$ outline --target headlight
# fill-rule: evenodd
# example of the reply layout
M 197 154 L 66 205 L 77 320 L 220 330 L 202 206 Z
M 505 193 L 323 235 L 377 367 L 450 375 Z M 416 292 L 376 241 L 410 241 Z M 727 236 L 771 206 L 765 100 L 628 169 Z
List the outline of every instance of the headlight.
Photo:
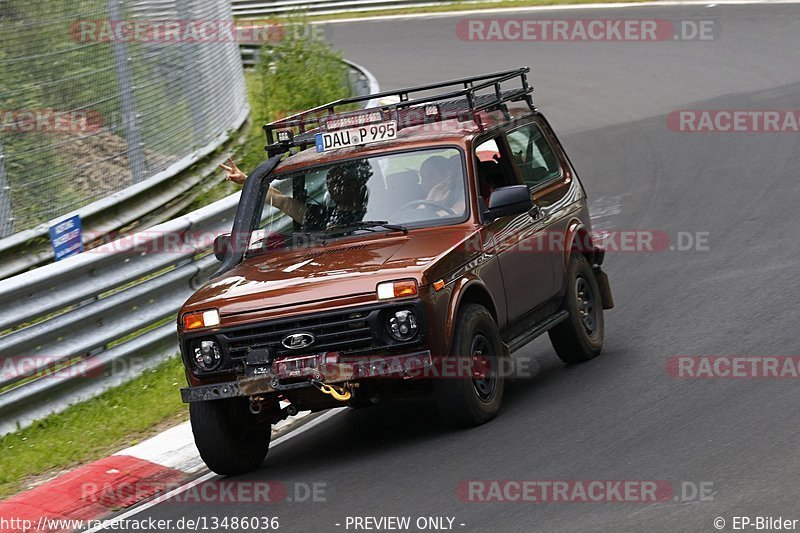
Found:
M 183 323 L 184 329 L 189 330 L 207 327 L 212 327 L 220 324 L 220 317 L 217 309 L 212 309 L 210 310 L 186 314 L 183 318 Z
M 397 341 L 404 342 L 411 340 L 418 334 L 418 317 L 410 310 L 405 309 L 389 313 L 388 330 L 391 336 Z
M 389 282 L 384 282 L 377 285 L 377 296 L 379 300 L 416 296 L 418 293 L 418 289 L 416 281 L 412 279 L 410 280 L 404 280 Z
M 193 356 L 194 362 L 198 369 L 205 371 L 210 371 L 219 367 L 222 361 L 222 354 L 219 345 L 213 340 L 203 340 L 193 343 Z

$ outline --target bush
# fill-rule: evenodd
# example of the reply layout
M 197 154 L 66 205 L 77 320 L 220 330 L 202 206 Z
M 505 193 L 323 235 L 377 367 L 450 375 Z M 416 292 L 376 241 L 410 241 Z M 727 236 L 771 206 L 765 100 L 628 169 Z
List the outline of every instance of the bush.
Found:
M 267 122 L 350 95 L 348 67 L 343 63 L 341 53 L 332 49 L 329 44 L 315 36 L 313 27 L 300 18 L 293 17 L 283 33 L 284 38 L 279 43 L 264 45 L 260 54 L 261 60 L 256 69 L 245 73 L 249 101 L 251 106 L 251 123 L 246 144 L 234 158 L 241 169 L 247 173 L 251 172 L 267 157 L 264 148 L 266 140 L 262 127 Z M 185 211 L 192 211 L 240 190 L 240 186 L 227 182 L 222 182 L 197 198 Z
M 264 46 L 257 70 L 260 79 L 262 92 L 258 97 L 258 109 L 265 115 L 259 118 L 266 120 L 279 118 L 284 115 L 310 108 L 349 95 L 348 68 L 342 61 L 341 53 L 332 49 L 329 44 L 317 36 L 317 28 L 301 20 L 290 18 L 283 30 L 282 38 L 278 43 Z

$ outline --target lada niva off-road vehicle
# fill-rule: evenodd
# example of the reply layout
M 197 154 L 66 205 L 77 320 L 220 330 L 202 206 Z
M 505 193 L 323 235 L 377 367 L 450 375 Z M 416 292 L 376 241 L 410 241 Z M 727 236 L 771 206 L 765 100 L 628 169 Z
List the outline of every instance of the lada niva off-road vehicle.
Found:
M 185 303 L 178 317 L 179 339 L 189 387 L 182 390 L 183 401 L 189 402 L 192 428 L 201 457 L 214 472 L 233 475 L 258 468 L 268 451 L 272 424 L 300 410 L 316 411 L 344 405 L 362 407 L 385 399 L 432 393 L 445 422 L 464 427 L 491 421 L 500 408 L 511 354 L 547 331 L 557 354 L 566 363 L 579 363 L 599 355 L 604 337 L 603 310 L 613 306 L 608 280 L 601 268 L 604 251 L 593 244 L 586 196 L 574 168 L 544 116 L 533 106 L 526 68 L 342 100 L 266 125 L 268 159 L 246 180 L 231 233 L 216 240 L 216 256 L 223 262 L 218 272 Z M 391 101 L 351 112 L 354 103 Z

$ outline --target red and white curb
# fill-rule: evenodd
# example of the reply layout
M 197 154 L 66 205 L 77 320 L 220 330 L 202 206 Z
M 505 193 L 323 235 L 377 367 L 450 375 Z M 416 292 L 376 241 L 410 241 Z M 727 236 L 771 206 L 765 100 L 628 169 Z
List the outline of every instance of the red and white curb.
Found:
M 30 490 L 0 501 L 0 533 L 17 533 L 70 531 L 67 520 L 97 520 L 157 495 L 167 496 L 204 471 L 203 479 L 214 477 L 206 468 L 195 446 L 190 423 L 185 422 L 140 443 L 105 458 L 80 467 Z M 273 426 L 273 446 L 288 439 L 298 427 L 311 420 L 306 410 Z

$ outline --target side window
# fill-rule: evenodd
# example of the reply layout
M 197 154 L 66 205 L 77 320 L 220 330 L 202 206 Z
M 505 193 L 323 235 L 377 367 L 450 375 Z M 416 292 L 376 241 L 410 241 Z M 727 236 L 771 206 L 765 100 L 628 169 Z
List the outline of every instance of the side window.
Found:
M 475 148 L 475 156 L 480 194 L 487 206 L 489 198 L 493 190 L 499 187 L 517 184 L 517 179 L 513 171 L 507 149 L 501 138 L 497 137 L 483 142 Z
M 561 171 L 557 159 L 538 125 L 532 124 L 508 133 L 507 137 L 512 153 L 514 163 L 518 168 L 525 182 L 529 187 L 533 188 L 558 176 Z

